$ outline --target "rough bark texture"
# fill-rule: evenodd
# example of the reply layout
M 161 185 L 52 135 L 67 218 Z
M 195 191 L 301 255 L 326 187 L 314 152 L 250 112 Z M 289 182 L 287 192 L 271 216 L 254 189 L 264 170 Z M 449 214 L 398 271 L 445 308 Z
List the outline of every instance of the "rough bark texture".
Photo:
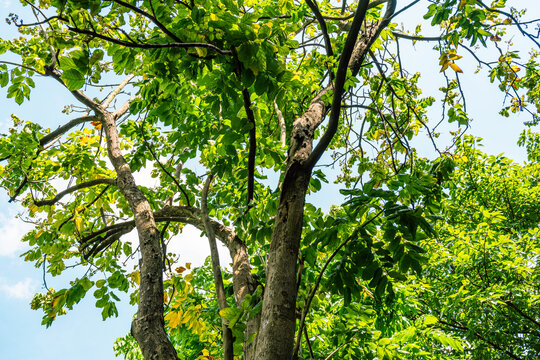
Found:
M 273 232 L 268 263 L 267 283 L 263 303 L 263 309 L 257 345 L 256 359 L 289 359 L 291 355 L 295 330 L 295 308 L 297 291 L 296 284 L 296 263 L 303 224 L 303 211 L 307 187 L 310 177 L 310 172 L 297 165 L 289 169 L 285 176 L 290 176 L 291 181 L 285 180 L 280 203 L 277 211 L 275 228 Z
M 247 294 L 251 294 L 256 289 L 256 285 L 251 274 L 251 267 L 246 245 L 237 235 L 233 230 L 214 220 L 209 219 L 215 233 L 216 238 L 222 242 L 228 249 L 232 260 L 233 276 L 233 287 L 236 303 L 241 304 Z M 203 232 L 205 229 L 202 219 L 202 211 L 194 207 L 182 206 L 165 206 L 154 214 L 156 221 L 173 221 L 186 223 L 194 226 Z
M 209 243 L 214 281 L 219 309 L 222 310 L 228 307 L 223 281 L 219 257 L 214 230 L 209 218 L 207 204 L 208 191 L 214 175 L 209 175 L 203 189 L 201 201 L 201 205 L 202 219 Z M 223 352 L 224 360 L 232 360 L 234 356 L 233 347 L 234 340 L 231 329 L 228 326 L 228 321 L 222 317 L 221 320 L 222 324 Z
M 312 169 L 332 139 L 337 128 L 337 124 L 330 124 L 329 129 L 322 137 L 327 140 L 324 145 L 319 144 L 313 153 L 314 132 L 324 119 L 327 109 L 322 99 L 323 95 L 329 91 L 335 92 L 340 99 L 334 99 L 333 104 L 340 103 L 342 89 L 334 89 L 334 84 L 330 84 L 315 97 L 304 114 L 294 121 L 286 169 L 284 178 L 270 246 L 267 279 L 255 359 L 261 360 L 291 359 L 292 354 L 296 321 L 295 310 L 297 292 L 296 275 L 296 266 L 303 224 L 303 214 L 306 191 L 309 184 Z M 353 35 L 355 40 L 350 43 L 349 58 L 342 58 L 341 61 L 347 61 L 347 66 L 352 72 L 353 76 L 357 74 L 370 47 L 387 23 L 395 8 L 395 0 L 390 0 L 386 13 L 382 21 L 368 29 L 357 41 L 357 32 Z M 354 21 L 362 22 L 367 8 L 367 1 L 361 1 Z M 331 108 L 335 116 L 339 114 L 339 106 Z M 352 24 L 358 29 L 360 24 Z
M 114 115 L 103 110 L 101 118 L 106 135 L 109 158 L 117 173 L 117 186 L 128 202 L 134 215 L 136 228 L 138 233 L 142 258 L 140 269 L 141 274 L 139 296 L 139 305 L 136 319 L 132 322 L 132 333 L 139 344 L 145 360 L 174 360 L 178 359 L 176 352 L 169 339 L 164 329 L 163 308 L 163 280 L 160 235 L 155 223 L 153 212 L 148 201 L 136 184 L 128 164 L 122 155 L 119 144 L 117 127 Z
M 237 235 L 233 230 L 214 220 L 210 219 L 209 220 L 217 239 L 221 241 L 228 249 L 232 260 L 233 280 L 233 288 L 236 305 L 240 306 L 246 295 L 254 292 L 257 286 L 251 274 L 251 267 L 246 245 Z M 172 221 L 183 222 L 194 226 L 204 232 L 205 228 L 202 218 L 202 211 L 196 208 L 185 206 L 166 206 L 154 213 L 156 221 Z M 260 314 L 246 321 L 246 329 L 245 334 L 247 340 L 251 334 L 259 332 Z M 255 359 L 255 341 L 244 344 L 244 355 L 247 360 Z
M 305 113 L 294 121 L 290 136 L 288 157 L 270 248 L 266 288 L 264 294 L 262 315 L 248 320 L 246 334 L 258 333 L 255 351 L 254 343 L 245 344 L 245 359 L 278 360 L 291 358 L 296 321 L 295 310 L 297 291 L 296 266 L 303 224 L 303 212 L 306 193 L 313 167 L 333 136 L 332 129 L 322 136 L 329 141 L 324 146 L 317 146 L 314 155 L 313 148 L 314 133 L 325 117 L 328 108 L 321 98 L 330 91 L 339 94 L 332 83 L 314 97 Z M 241 304 L 247 294 L 252 293 L 256 286 L 251 274 L 251 268 L 246 246 L 234 231 L 210 219 L 203 218 L 201 210 L 191 207 L 167 206 L 154 214 L 147 199 L 136 184 L 131 170 L 120 150 L 116 120 L 129 109 L 129 101 L 113 113 L 106 109 L 119 90 L 113 93 L 102 106 L 90 99 L 80 90 L 70 92 L 82 103 L 93 110 L 103 126 L 107 140 L 108 156 L 117 173 L 116 185 L 129 204 L 134 216 L 134 224 L 137 229 L 142 257 L 140 268 L 141 275 L 138 314 L 132 325 L 132 333 L 139 344 L 146 360 L 177 360 L 177 354 L 164 329 L 163 308 L 163 279 L 160 235 L 155 221 L 183 221 L 203 230 L 205 219 L 216 235 L 229 249 L 233 262 L 233 284 L 236 303 Z M 364 58 L 371 45 L 388 22 L 395 9 L 396 0 L 386 0 L 388 4 L 386 13 L 382 21 L 368 28 L 361 38 L 355 43 L 350 58 L 346 60 L 353 76 L 357 74 Z M 44 140 L 48 141 L 79 123 L 95 120 L 91 115 L 75 120 L 54 132 Z M 45 74 L 64 84 L 59 72 L 55 70 L 54 64 L 46 68 Z M 365 12 L 368 0 L 361 0 L 359 10 Z M 280 121 L 282 140 L 286 129 Z M 131 79 L 126 79 L 119 88 L 124 87 Z M 332 111 L 339 113 L 339 106 Z

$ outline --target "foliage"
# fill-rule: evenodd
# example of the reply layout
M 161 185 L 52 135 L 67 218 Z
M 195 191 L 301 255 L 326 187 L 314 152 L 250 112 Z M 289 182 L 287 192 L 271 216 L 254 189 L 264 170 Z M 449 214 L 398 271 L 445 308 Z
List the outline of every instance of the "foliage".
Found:
M 434 359 L 531 359 L 538 355 L 537 273 L 538 135 L 527 131 L 518 141 L 528 149 L 530 163 L 522 167 L 503 157 L 489 157 L 476 150 L 474 139 L 462 136 L 470 122 L 459 76 L 466 72 L 459 59 L 470 53 L 511 101 L 500 113 L 529 111 L 532 125 L 538 121 L 538 51 L 533 51 L 525 62 L 510 44 L 504 52 L 498 43 L 512 36 L 511 25 L 534 46 L 540 46 L 534 35 L 525 30 L 524 12 L 508 7 L 504 0 L 487 5 L 477 0 L 431 0 L 424 17 L 440 36 L 424 38 L 419 25 L 411 35 L 393 20 L 418 2 L 396 11 L 396 0 L 335 4 L 327 1 L 298 3 L 290 0 L 114 1 L 22 1 L 34 12 L 37 23 L 23 22 L 13 13 L 8 20 L 20 28 L 21 38 L 0 40 L 0 55 L 16 56 L 18 62 L 0 59 L 0 84 L 18 105 L 29 100 L 36 74 L 52 78 L 79 103 L 64 110 L 71 117 L 55 130 L 13 115 L 13 125 L 0 140 L 0 185 L 25 208 L 24 218 L 36 225 L 24 238 L 31 248 L 23 256 L 54 276 L 77 264 L 88 271 L 65 288 L 35 295 L 31 308 L 44 310 L 43 324 L 50 325 L 91 291 L 104 319 L 117 314 L 118 292 L 126 292 L 139 307 L 129 335 L 116 341 L 115 351 L 129 359 L 152 358 L 253 358 Z M 181 267 L 166 246 L 188 223 L 221 241 L 231 252 L 232 271 L 221 269 L 216 253 L 202 268 Z M 436 94 L 422 95 L 419 73 L 409 73 L 402 63 L 400 45 L 410 41 L 433 41 L 443 77 L 441 102 Z M 439 104 L 454 137 L 444 152 L 439 149 L 437 127 L 428 117 L 432 105 Z M 425 134 L 440 156 L 431 160 L 421 157 L 412 145 Z M 334 181 L 340 192 L 330 206 L 317 202 Z M 470 49 L 477 46 L 497 49 L 496 58 L 484 61 Z M 139 175 L 150 168 L 155 187 L 140 186 Z M 110 81 L 118 82 L 105 97 L 100 93 Z M 124 239 L 135 228 L 138 244 Z M 317 163 L 330 161 L 335 170 Z

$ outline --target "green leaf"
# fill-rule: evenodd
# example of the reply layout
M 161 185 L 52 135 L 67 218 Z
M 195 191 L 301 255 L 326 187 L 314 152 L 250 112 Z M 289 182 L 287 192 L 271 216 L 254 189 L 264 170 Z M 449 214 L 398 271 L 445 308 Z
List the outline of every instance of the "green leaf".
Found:
M 431 315 L 426 315 L 423 319 L 423 325 L 426 326 L 432 325 L 437 323 L 438 321 L 438 320 L 435 316 Z
M 5 87 L 8 84 L 9 80 L 9 76 L 8 72 L 3 72 L 1 73 L 0 74 L 0 85 L 1 87 Z
M 66 86 L 69 90 L 74 91 L 79 89 L 83 87 L 85 83 L 85 79 L 84 75 L 77 70 L 75 69 L 71 69 L 64 71 L 61 76 L 61 78 L 64 82 Z
M 221 310 L 220 310 L 219 314 L 224 318 L 229 321 L 229 328 L 233 328 L 243 314 L 243 310 L 239 308 L 235 307 L 228 307 Z

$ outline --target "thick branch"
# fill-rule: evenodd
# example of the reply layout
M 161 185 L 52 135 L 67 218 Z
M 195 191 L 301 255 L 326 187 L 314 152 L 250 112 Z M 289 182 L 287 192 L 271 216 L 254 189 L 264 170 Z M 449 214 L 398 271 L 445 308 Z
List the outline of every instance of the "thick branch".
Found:
M 329 35 L 328 36 L 328 32 L 325 20 L 319 9 L 318 4 L 317 6 L 316 0 L 306 0 L 307 5 L 308 5 L 314 14 L 321 28 L 325 44 L 326 52 L 327 52 L 326 57 L 332 57 L 334 56 Z M 331 71 L 330 74 L 334 74 Z
M 254 178 L 255 170 L 256 148 L 256 125 L 253 111 L 251 108 L 251 101 L 249 92 L 247 89 L 243 89 L 242 93 L 243 97 L 244 108 L 251 126 L 249 133 L 249 142 L 248 165 L 248 178 L 247 201 L 248 207 L 254 196 Z
M 100 119 L 96 116 L 92 115 L 88 115 L 74 119 L 56 129 L 45 136 L 41 138 L 39 142 L 41 146 L 45 146 L 50 142 L 66 133 L 70 129 L 80 124 L 87 122 L 96 121 Z
M 108 108 L 110 104 L 114 99 L 120 92 L 129 82 L 134 76 L 135 75 L 131 74 L 111 92 L 102 105 L 103 108 L 106 109 Z
M 151 207 L 146 197 L 137 185 L 129 165 L 123 156 L 120 146 L 120 141 L 115 118 L 113 114 L 105 111 L 99 106 L 97 108 L 107 140 L 108 156 L 117 174 L 117 186 L 128 203 L 133 214 L 139 238 L 142 260 L 140 264 L 141 279 L 139 289 L 139 301 L 137 315 L 132 324 L 131 332 L 139 344 L 145 359 L 177 360 L 178 356 L 164 329 L 163 308 L 163 278 L 160 234 L 155 222 Z
M 392 33 L 395 37 L 400 38 L 417 41 L 440 41 L 445 40 L 441 37 L 431 37 L 415 36 L 401 33 L 393 31 Z
M 73 91 L 68 89 L 76 99 L 89 108 L 97 113 L 101 113 L 103 110 L 98 103 L 89 98 L 83 91 L 79 90 Z M 46 75 L 52 77 L 60 83 L 67 89 L 67 86 L 61 78 L 61 74 L 56 70 L 46 66 Z
M 388 25 L 391 17 L 395 10 L 396 0 L 390 0 L 383 18 L 373 29 L 373 33 L 367 34 L 366 44 L 363 41 L 357 44 L 357 40 L 361 25 L 364 21 L 365 16 L 368 6 L 368 1 L 362 1 L 360 2 L 347 37 L 338 67 L 337 71 L 331 108 L 331 113 L 327 129 L 306 162 L 307 168 L 312 168 L 320 158 L 332 140 L 338 128 L 340 115 L 342 97 L 345 91 L 344 87 L 347 75 L 347 69 L 351 69 L 352 77 L 357 74 L 369 48 L 382 29 Z
M 326 20 L 348 20 L 354 17 L 355 15 L 355 13 L 352 14 L 347 16 L 340 17 L 324 16 L 322 17 Z M 373 8 L 384 3 L 390 1 L 388 0 L 373 0 L 375 1 L 371 1 L 368 6 L 368 10 Z M 347 4 L 344 1 L 343 5 Z
M 116 179 L 105 178 L 103 179 L 97 179 L 75 185 L 75 186 L 70 187 L 63 191 L 59 193 L 52 199 L 35 201 L 33 203 L 37 206 L 48 206 L 53 205 L 65 196 L 78 190 L 102 184 L 116 185 Z
M 255 283 L 251 275 L 251 267 L 245 244 L 232 229 L 210 218 L 210 222 L 217 239 L 221 241 L 229 250 L 233 263 L 233 284 L 236 301 L 238 305 L 242 303 L 246 294 L 251 294 L 255 289 Z M 194 207 L 182 206 L 164 206 L 161 210 L 154 212 L 156 222 L 168 221 L 181 222 L 192 225 L 202 231 L 205 231 L 201 210 Z
M 208 215 L 207 203 L 208 191 L 214 175 L 209 175 L 205 183 L 202 194 L 201 203 L 201 209 L 204 226 L 209 242 L 212 265 L 212 269 L 219 308 L 222 310 L 228 307 L 222 277 L 218 250 L 217 248 L 215 234 Z M 228 328 L 228 321 L 222 317 L 223 345 L 224 360 L 232 360 L 234 355 L 233 350 L 233 339 L 231 329 Z
M 135 95 L 137 96 L 133 96 L 129 99 L 116 110 L 113 113 L 114 120 L 119 118 L 129 110 L 129 107 L 132 101 L 138 98 L 140 98 L 140 95 Z

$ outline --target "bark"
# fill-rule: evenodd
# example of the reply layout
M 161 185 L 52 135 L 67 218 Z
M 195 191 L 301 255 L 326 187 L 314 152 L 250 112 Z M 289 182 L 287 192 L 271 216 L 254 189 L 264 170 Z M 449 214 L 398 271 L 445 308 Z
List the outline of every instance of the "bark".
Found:
M 174 360 L 178 359 L 176 352 L 169 339 L 164 329 L 163 308 L 163 279 L 160 234 L 156 226 L 152 210 L 148 201 L 136 184 L 131 170 L 121 153 L 115 116 L 110 113 L 103 111 L 101 120 L 106 134 L 109 158 L 117 173 L 117 186 L 128 202 L 134 215 L 136 228 L 138 233 L 142 258 L 140 269 L 141 276 L 139 294 L 139 300 L 137 316 L 133 322 L 131 331 L 137 341 L 146 360 Z
M 239 306 L 247 294 L 251 294 L 256 289 L 256 285 L 251 275 L 251 267 L 246 245 L 233 230 L 210 218 L 209 220 L 217 239 L 221 241 L 228 249 L 232 260 L 233 278 L 233 288 L 236 302 Z M 160 210 L 155 212 L 154 216 L 156 221 L 173 221 L 186 223 L 194 226 L 200 230 L 205 231 L 204 224 L 202 220 L 202 212 L 198 208 L 185 206 L 165 206 Z
M 296 322 L 295 311 L 297 290 L 296 283 L 296 266 L 303 224 L 303 214 L 305 198 L 313 167 L 329 144 L 337 130 L 343 84 L 347 68 L 351 69 L 353 76 L 357 74 L 369 48 L 380 32 L 388 23 L 391 15 L 395 9 L 395 1 L 390 1 L 383 20 L 370 28 L 361 38 L 357 40 L 358 30 L 363 20 L 369 3 L 361 0 L 351 28 L 354 29 L 349 33 L 338 69 L 344 73 L 336 75 L 337 89 L 332 83 L 319 93 L 313 100 L 305 113 L 293 122 L 289 154 L 270 246 L 266 287 L 264 295 L 260 329 L 257 341 L 256 360 L 291 359 L 292 354 Z M 314 131 L 324 119 L 327 109 L 322 97 L 329 91 L 334 92 L 332 114 L 328 128 L 313 152 Z M 341 77 L 343 81 L 337 81 Z
M 214 232 L 217 239 L 221 241 L 228 249 L 232 260 L 233 280 L 233 288 L 236 305 L 239 307 L 244 300 L 246 295 L 254 292 L 257 286 L 251 274 L 251 267 L 246 245 L 233 230 L 214 220 L 209 219 Z M 172 221 L 183 222 L 194 226 L 203 232 L 205 230 L 201 210 L 194 207 L 182 206 L 166 206 L 154 213 L 156 221 Z M 248 339 L 252 333 L 259 333 L 260 313 L 259 314 L 247 320 L 246 325 L 245 338 Z M 244 355 L 247 360 L 255 359 L 255 342 L 247 343 L 244 343 Z
M 139 303 L 137 316 L 132 325 L 132 333 L 137 341 L 146 360 L 177 360 L 178 356 L 164 329 L 163 308 L 163 279 L 160 235 L 156 226 L 152 210 L 148 201 L 135 182 L 132 172 L 121 151 L 116 120 L 128 110 L 133 97 L 113 112 L 108 112 L 106 108 L 89 98 L 82 90 L 70 91 L 77 100 L 95 112 L 96 119 L 101 121 L 107 141 L 108 156 L 117 174 L 116 185 L 129 204 L 134 216 L 135 224 L 138 233 L 142 258 L 140 268 L 141 276 L 139 294 Z M 74 120 L 56 131 L 54 136 L 58 136 L 72 127 L 77 123 L 87 121 L 93 117 L 87 116 Z M 52 65 L 46 67 L 45 75 L 53 78 L 65 86 L 60 74 Z M 107 106 L 129 80 L 122 83 L 109 97 Z M 41 143 L 46 142 L 42 139 Z
M 276 222 L 271 241 L 268 265 L 267 282 L 264 295 L 260 329 L 257 342 L 256 359 L 290 359 L 292 351 L 295 330 L 296 280 L 296 263 L 303 224 L 303 212 L 305 196 L 311 173 L 296 163 L 286 173 L 276 217 Z
M 214 175 L 209 175 L 203 189 L 201 201 L 201 209 L 203 222 L 209 243 L 210 249 L 214 281 L 219 309 L 222 310 L 228 307 L 221 271 L 218 249 L 217 248 L 215 233 L 208 215 L 207 203 L 208 191 Z M 221 318 L 222 326 L 223 348 L 224 360 L 232 360 L 234 356 L 233 347 L 233 343 L 234 341 L 231 329 L 228 326 L 228 321 L 223 317 Z
M 283 115 L 276 102 L 274 102 L 274 106 L 279 123 L 280 129 L 280 142 L 282 146 L 286 146 L 286 139 L 287 135 L 286 130 L 286 124 L 285 119 Z

